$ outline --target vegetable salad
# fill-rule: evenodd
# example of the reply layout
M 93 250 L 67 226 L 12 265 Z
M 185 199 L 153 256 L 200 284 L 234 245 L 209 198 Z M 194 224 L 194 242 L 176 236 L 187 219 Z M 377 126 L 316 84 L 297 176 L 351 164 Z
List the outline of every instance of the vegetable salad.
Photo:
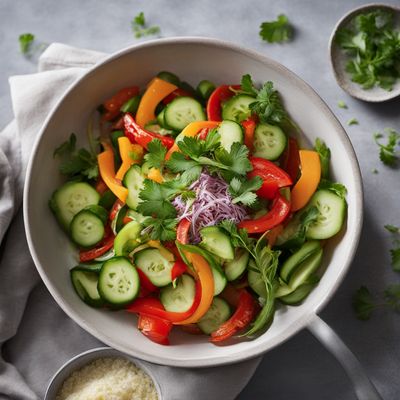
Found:
M 346 221 L 346 187 L 329 179 L 330 150 L 321 140 L 317 140 L 314 149 L 302 149 L 297 140 L 299 130 L 285 110 L 281 97 L 270 81 L 257 88 L 250 75 L 244 75 L 240 84 L 215 86 L 212 82 L 203 79 L 195 89 L 170 72 L 161 72 L 148 83 L 144 91 L 135 86 L 122 89 L 98 107 L 99 137 L 93 138 L 93 119 L 88 124 L 90 149 L 76 149 L 75 134 L 54 152 L 60 160 L 60 170 L 69 180 L 54 192 L 50 200 L 50 206 L 60 225 L 79 249 L 79 264 L 70 270 L 71 282 L 78 296 L 89 306 L 125 310 L 138 315 L 138 329 L 151 340 L 162 345 L 169 344 L 169 335 L 174 326 L 192 334 L 205 334 L 213 344 L 238 336 L 253 336 L 266 330 L 272 321 L 277 306 L 300 304 L 318 283 L 318 271 L 323 259 L 325 240 L 337 234 Z

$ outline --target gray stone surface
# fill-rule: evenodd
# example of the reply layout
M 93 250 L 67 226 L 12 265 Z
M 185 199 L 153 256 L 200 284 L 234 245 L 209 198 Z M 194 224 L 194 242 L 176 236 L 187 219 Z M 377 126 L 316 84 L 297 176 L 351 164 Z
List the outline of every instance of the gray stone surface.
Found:
M 360 160 L 365 186 L 365 219 L 361 243 L 354 262 L 343 284 L 321 315 L 337 332 L 360 359 L 385 400 L 394 400 L 400 397 L 399 379 L 400 349 L 398 342 L 400 327 L 399 316 L 387 310 L 379 310 L 370 321 L 362 322 L 355 319 L 351 307 L 351 296 L 362 283 L 368 285 L 378 296 L 387 284 L 400 282 L 400 276 L 391 271 L 389 252 L 391 245 L 390 235 L 382 228 L 386 222 L 400 225 L 399 188 L 400 171 L 387 169 L 379 161 L 376 147 L 372 139 L 372 132 L 391 126 L 400 130 L 399 100 L 377 105 L 363 103 L 349 97 L 337 86 L 330 68 L 327 48 L 329 36 L 337 20 L 350 9 L 364 3 L 360 0 L 322 1 L 314 0 L 193 1 L 163 0 L 142 1 L 124 0 L 115 1 L 95 0 L 79 1 L 75 0 L 0 0 L 0 127 L 5 126 L 12 117 L 7 79 L 11 75 L 34 72 L 36 67 L 33 61 L 27 60 L 19 53 L 17 37 L 22 32 L 33 32 L 41 42 L 56 41 L 107 52 L 112 52 L 137 41 L 130 32 L 130 20 L 139 11 L 143 10 L 150 24 L 160 24 L 162 37 L 188 35 L 212 36 L 237 42 L 271 57 L 287 66 L 314 87 L 344 124 L 354 116 L 361 124 L 346 128 Z M 300 399 L 339 400 L 351 400 L 355 398 L 348 380 L 337 363 L 308 332 L 302 332 L 283 345 L 267 354 L 253 379 L 239 397 L 240 400 L 255 399 L 295 400 Z M 294 42 L 283 45 L 263 44 L 257 35 L 260 22 L 275 18 L 279 13 L 286 13 L 294 25 L 296 32 Z M 346 110 L 337 108 L 337 100 L 344 100 L 350 107 Z M 379 170 L 378 174 L 371 173 L 375 167 Z M 398 5 L 398 0 L 386 2 Z

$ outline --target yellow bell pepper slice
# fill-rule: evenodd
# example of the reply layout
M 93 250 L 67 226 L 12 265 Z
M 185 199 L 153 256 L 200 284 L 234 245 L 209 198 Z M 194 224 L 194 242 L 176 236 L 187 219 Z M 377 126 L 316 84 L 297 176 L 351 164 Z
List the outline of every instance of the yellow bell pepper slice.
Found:
M 299 150 L 301 175 L 291 192 L 291 210 L 294 212 L 304 207 L 308 202 L 316 190 L 319 184 L 321 176 L 321 167 L 320 158 L 317 152 L 309 150 Z
M 158 78 L 154 78 L 150 83 L 145 92 L 140 102 L 136 115 L 136 121 L 139 125 L 143 127 L 150 121 L 155 120 L 155 111 L 156 107 L 160 102 L 164 98 L 177 89 L 177 86 Z
M 116 179 L 122 180 L 124 176 L 130 167 L 131 165 L 140 163 L 143 157 L 144 150 L 143 147 L 137 144 L 132 144 L 127 137 L 119 137 L 118 140 L 118 145 L 122 163 L 120 167 L 115 176 Z
M 148 179 L 152 180 L 158 183 L 163 183 L 164 181 L 164 179 L 162 175 L 160 170 L 157 168 L 151 168 L 149 171 L 148 175 Z

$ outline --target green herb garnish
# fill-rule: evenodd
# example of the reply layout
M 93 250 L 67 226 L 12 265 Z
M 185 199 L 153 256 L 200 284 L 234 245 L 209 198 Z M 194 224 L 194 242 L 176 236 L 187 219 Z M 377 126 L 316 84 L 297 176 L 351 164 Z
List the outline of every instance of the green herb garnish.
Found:
M 352 118 L 349 120 L 348 119 L 347 125 L 349 126 L 354 125 L 358 125 L 359 123 L 359 121 L 355 118 L 354 117 Z
M 140 38 L 144 36 L 147 36 L 157 34 L 161 31 L 159 26 L 153 26 L 147 27 L 145 17 L 143 12 L 141 12 L 135 16 L 131 23 L 133 32 L 134 32 L 136 38 Z
M 365 89 L 369 89 L 377 85 L 388 91 L 392 90 L 393 85 L 400 76 L 400 70 L 399 66 L 400 58 L 400 32 L 394 28 L 394 17 L 393 12 L 385 10 L 376 10 L 355 16 L 350 23 L 349 27 L 339 30 L 336 35 L 336 41 L 349 57 L 346 67 L 346 71 L 350 74 L 353 81 L 359 84 Z
M 235 177 L 230 181 L 229 186 L 229 192 L 232 197 L 232 204 L 241 203 L 246 206 L 250 206 L 254 204 L 257 200 L 257 193 L 253 193 L 260 188 L 263 182 L 263 180 L 258 176 L 251 179 L 240 179 Z
M 337 102 L 338 107 L 343 109 L 347 109 L 348 107 L 346 103 L 343 101 L 341 100 Z
M 148 153 L 144 157 L 145 161 L 146 161 L 150 168 L 157 168 L 161 170 L 163 169 L 165 161 L 165 157 L 167 150 L 166 148 L 159 139 L 154 139 L 148 144 L 147 149 Z
M 29 33 L 24 33 L 19 36 L 19 40 L 20 48 L 21 53 L 26 54 L 30 51 L 35 38 L 35 37 L 33 34 Z
M 384 138 L 384 135 L 381 133 L 374 133 L 373 137 L 376 143 L 379 147 L 379 156 L 381 161 L 386 165 L 392 167 L 396 166 L 398 160 L 398 156 L 396 150 L 396 149 L 399 144 L 400 138 L 400 134 L 394 130 L 390 128 L 384 128 L 387 133 L 387 144 L 385 145 L 379 142 L 380 139 Z
M 393 245 L 394 247 L 390 250 L 391 258 L 391 265 L 393 270 L 397 272 L 400 272 L 400 228 L 396 226 L 388 224 L 383 227 L 393 235 L 392 239 Z
M 270 43 L 281 43 L 289 41 L 292 37 L 293 30 L 286 15 L 281 14 L 277 18 L 277 20 L 273 21 L 268 21 L 261 23 L 260 30 L 259 34 L 262 39 Z
M 318 187 L 320 189 L 328 190 L 332 192 L 338 196 L 344 200 L 347 194 L 347 190 L 346 187 L 342 184 L 337 182 L 333 182 L 329 180 L 325 179 L 321 179 L 320 183 Z
M 315 142 L 314 148 L 317 153 L 319 154 L 321 165 L 321 174 L 322 178 L 326 179 L 329 177 L 329 173 L 331 154 L 330 150 L 323 141 L 319 138 L 317 138 Z

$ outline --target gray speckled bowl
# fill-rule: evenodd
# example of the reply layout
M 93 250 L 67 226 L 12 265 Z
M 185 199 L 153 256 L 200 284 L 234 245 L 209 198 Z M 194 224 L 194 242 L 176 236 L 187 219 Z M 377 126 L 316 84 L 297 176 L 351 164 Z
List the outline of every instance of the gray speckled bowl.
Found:
M 124 358 L 132 362 L 150 376 L 154 383 L 158 396 L 159 400 L 162 400 L 162 396 L 161 387 L 150 370 L 141 362 L 130 356 L 108 347 L 102 347 L 98 348 L 92 349 L 77 355 L 65 363 L 55 374 L 50 381 L 43 400 L 54 400 L 64 381 L 75 371 L 83 367 L 96 359 L 107 357 L 119 357 Z
M 340 47 L 335 42 L 335 37 L 338 30 L 347 26 L 350 22 L 352 18 L 358 14 L 376 9 L 388 9 L 394 11 L 395 15 L 395 23 L 397 27 L 400 27 L 400 7 L 396 6 L 375 3 L 362 6 L 354 9 L 342 17 L 336 25 L 331 35 L 329 47 L 330 51 L 330 57 L 331 63 L 336 80 L 340 87 L 353 97 L 370 102 L 383 102 L 394 98 L 400 95 L 400 80 L 397 81 L 390 92 L 379 87 L 375 87 L 365 91 L 359 84 L 351 81 L 351 77 L 345 70 L 345 66 L 348 59 Z

